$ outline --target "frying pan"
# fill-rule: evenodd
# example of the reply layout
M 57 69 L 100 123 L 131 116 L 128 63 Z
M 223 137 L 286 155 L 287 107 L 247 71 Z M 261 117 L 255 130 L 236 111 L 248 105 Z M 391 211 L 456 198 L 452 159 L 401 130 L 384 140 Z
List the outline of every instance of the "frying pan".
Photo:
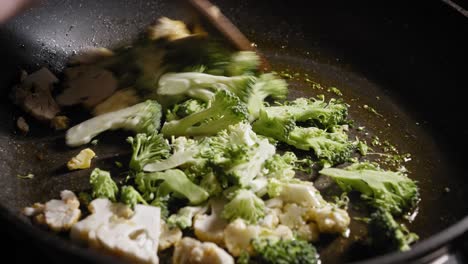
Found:
M 395 252 L 380 256 L 359 248 L 357 241 L 362 238 L 362 224 L 354 220 L 350 240 L 338 237 L 326 238 L 320 247 L 323 263 L 358 261 L 369 263 L 415 262 L 462 263 L 467 238 L 463 236 L 468 229 L 468 186 L 465 171 L 468 131 L 464 125 L 466 118 L 465 100 L 468 23 L 467 19 L 441 2 L 418 4 L 405 1 L 276 1 L 220 1 L 214 1 L 233 22 L 260 48 L 276 70 L 287 70 L 297 75 L 289 81 L 293 96 L 311 96 L 326 92 L 311 87 L 303 78 L 306 74 L 325 87 L 335 86 L 343 91 L 345 99 L 351 103 L 350 116 L 360 126 L 365 126 L 369 133 L 389 140 L 403 152 L 410 152 L 413 160 L 407 164 L 411 177 L 419 181 L 422 198 L 416 220 L 408 226 L 422 237 L 411 251 L 403 253 Z M 31 132 L 27 137 L 17 134 L 14 128 L 15 119 L 22 113 L 8 102 L 7 95 L 10 88 L 18 79 L 19 69 L 33 70 L 45 65 L 57 73 L 64 67 L 67 57 L 89 46 L 113 47 L 128 44 L 149 24 L 159 17 L 184 18 L 186 10 L 172 1 L 104 0 L 48 0 L 0 27 L 0 83 L 2 92 L 0 111 L 0 217 L 3 227 L 10 234 L 1 238 L 14 247 L 27 247 L 31 255 L 55 262 L 64 261 L 75 263 L 119 261 L 71 243 L 61 236 L 50 234 L 33 226 L 19 214 L 19 209 L 34 202 L 47 200 L 57 196 L 62 189 L 83 190 L 88 188 L 89 171 L 69 172 L 63 166 L 78 150 L 65 148 L 63 134 L 53 132 L 47 127 L 30 120 Z M 95 149 L 99 157 L 96 166 L 111 169 L 113 160 L 126 161 L 127 146 L 115 142 L 123 142 L 124 135 L 109 133 L 103 136 Z M 375 108 L 384 118 L 379 117 L 363 110 L 362 106 L 367 104 Z M 20 180 L 16 174 L 35 173 L 33 180 Z

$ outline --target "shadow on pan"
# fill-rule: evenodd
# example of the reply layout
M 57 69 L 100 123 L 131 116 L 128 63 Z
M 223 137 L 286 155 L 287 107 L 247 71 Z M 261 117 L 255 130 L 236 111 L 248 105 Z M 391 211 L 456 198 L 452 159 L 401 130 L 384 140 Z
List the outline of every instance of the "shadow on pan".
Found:
M 441 256 L 435 249 L 452 251 L 460 247 L 458 237 L 468 229 L 468 221 L 459 222 L 467 213 L 468 188 L 462 166 L 466 155 L 468 130 L 463 127 L 465 109 L 464 100 L 460 93 L 465 86 L 464 82 L 468 25 L 467 20 L 440 2 L 420 6 L 399 1 L 384 4 L 367 1 L 332 1 L 328 3 L 303 3 L 299 1 L 214 1 L 267 56 L 275 71 L 287 70 L 302 76 L 306 74 L 326 87 L 335 86 L 343 91 L 345 99 L 351 103 L 350 116 L 358 125 L 367 127 L 369 133 L 389 140 L 403 152 L 411 152 L 413 159 L 407 166 L 411 176 L 420 182 L 422 197 L 418 217 L 410 227 L 421 236 L 422 240 L 410 253 L 390 255 L 374 263 L 391 263 L 426 256 L 425 261 Z M 41 248 L 39 255 L 58 262 L 63 258 L 81 263 L 88 261 L 109 261 L 106 257 L 65 242 L 58 236 L 49 235 L 38 229 L 28 227 L 28 222 L 18 216 L 18 210 L 26 205 L 56 197 L 61 189 L 83 190 L 88 188 L 88 171 L 68 173 L 62 166 L 77 151 L 64 148 L 63 136 L 39 124 L 32 125 L 32 133 L 26 137 L 14 134 L 14 121 L 21 113 L 8 103 L 7 94 L 11 86 L 18 78 L 19 69 L 33 70 L 46 64 L 57 73 L 64 65 L 67 57 L 87 47 L 98 46 L 112 47 L 128 43 L 159 16 L 182 18 L 185 11 L 170 1 L 107 0 L 103 1 L 70 0 L 50 0 L 18 17 L 0 28 L 1 77 L 0 134 L 0 198 L 2 221 L 10 225 L 18 244 L 28 237 L 30 246 Z M 358 261 L 371 257 L 353 247 L 353 241 L 361 239 L 363 228 L 360 223 L 353 223 L 350 239 L 339 238 L 329 239 L 320 247 L 323 263 Z M 110 160 L 119 159 L 126 163 L 127 148 L 112 143 L 125 137 L 115 133 L 106 135 L 96 149 L 100 159 L 95 166 L 111 168 Z M 293 96 L 312 96 L 325 92 L 311 88 L 301 77 L 290 81 Z M 377 118 L 359 107 L 367 104 L 374 108 L 386 118 Z M 18 180 L 15 175 L 33 172 L 37 176 L 31 181 Z M 37 155 L 46 157 L 38 162 Z

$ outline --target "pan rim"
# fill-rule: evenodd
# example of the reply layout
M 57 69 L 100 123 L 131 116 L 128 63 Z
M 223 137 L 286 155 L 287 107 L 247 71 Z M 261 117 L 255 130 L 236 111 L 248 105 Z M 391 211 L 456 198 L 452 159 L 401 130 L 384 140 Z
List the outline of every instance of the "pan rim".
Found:
M 28 225 L 23 221 L 9 209 L 0 203 L 0 218 L 5 220 L 11 224 L 15 224 L 16 228 L 25 235 L 33 238 L 37 242 L 44 243 L 45 246 L 49 246 L 60 251 L 66 255 L 73 256 L 80 256 L 90 262 L 105 263 L 111 261 L 121 262 L 118 258 L 104 254 L 100 254 L 96 251 L 75 245 L 72 241 L 62 238 L 40 229 L 32 225 Z M 468 231 L 468 215 L 457 221 L 457 222 L 433 235 L 412 246 L 411 250 L 404 252 L 393 252 L 365 260 L 354 262 L 351 264 L 368 264 L 377 263 L 381 264 L 394 263 L 402 263 L 411 261 L 422 257 L 441 248 Z

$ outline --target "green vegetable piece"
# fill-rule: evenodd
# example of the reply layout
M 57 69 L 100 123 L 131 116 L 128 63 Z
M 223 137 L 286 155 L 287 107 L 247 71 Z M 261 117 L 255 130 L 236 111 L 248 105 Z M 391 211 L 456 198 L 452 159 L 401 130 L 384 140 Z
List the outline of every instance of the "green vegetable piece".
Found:
M 279 240 L 275 241 L 270 239 L 255 239 L 252 243 L 255 252 L 255 256 L 246 256 L 245 254 L 240 258 L 242 263 L 260 263 L 283 264 L 315 264 L 320 263 L 318 253 L 314 246 L 306 241 L 297 239 L 298 240 Z
M 134 137 L 130 137 L 126 140 L 132 145 L 133 153 L 130 162 L 129 167 L 134 171 L 138 172 L 142 171 L 145 165 L 156 162 L 163 159 L 168 157 L 170 154 L 170 147 L 168 143 L 161 134 L 156 134 L 150 135 L 139 133 Z
M 370 235 L 372 244 L 378 248 L 381 248 L 389 250 L 395 250 L 406 251 L 410 249 L 410 244 L 414 243 L 419 239 L 418 235 L 409 231 L 405 225 L 397 222 L 393 217 L 391 213 L 383 209 L 379 209 L 371 214 L 369 225 L 369 235 Z
M 88 120 L 69 129 L 66 134 L 66 145 L 74 147 L 79 146 L 90 142 L 94 137 L 103 132 L 109 130 L 123 129 L 133 131 L 137 133 L 142 133 L 153 134 L 160 128 L 161 116 L 161 106 L 155 101 L 149 100 L 127 108 L 97 116 Z
M 256 196 L 252 191 L 244 189 L 240 189 L 235 193 L 234 197 L 230 202 L 226 204 L 222 213 L 222 217 L 228 220 L 232 221 L 238 218 L 241 218 L 247 221 L 247 222 L 255 224 L 261 218 L 265 215 L 265 205 L 262 199 Z
M 110 173 L 106 171 L 97 168 L 92 171 L 90 178 L 90 183 L 92 187 L 92 198 L 106 198 L 114 202 L 115 202 L 118 193 L 118 189 L 117 185 L 111 177 Z
M 136 181 L 139 190 L 143 193 L 143 197 L 147 200 L 152 197 L 159 197 L 168 195 L 172 193 L 176 195 L 179 195 L 188 199 L 190 203 L 195 205 L 203 202 L 208 199 L 209 195 L 204 189 L 191 182 L 181 170 L 173 169 L 175 170 L 168 170 L 164 172 L 142 173 L 137 174 L 135 181 Z
M 210 106 L 204 110 L 181 119 L 168 122 L 166 122 L 162 128 L 162 133 L 166 136 L 204 136 L 213 135 L 233 124 L 240 122 L 248 118 L 248 112 L 245 104 L 241 102 L 239 98 L 232 93 L 226 90 L 221 90 L 216 92 Z
M 134 208 L 136 204 L 140 203 L 146 205 L 148 204 L 138 191 L 132 186 L 122 186 L 121 191 L 120 199 L 122 203 L 129 205 L 132 208 Z
M 400 215 L 406 212 L 415 206 L 419 200 L 419 190 L 415 182 L 400 172 L 385 171 L 380 169 L 374 165 L 369 163 L 357 163 L 343 169 L 333 168 L 327 168 L 320 171 L 320 174 L 328 176 L 335 180 L 340 187 L 345 191 L 355 190 L 360 192 L 365 200 L 375 208 L 382 208 L 388 211 L 394 215 Z

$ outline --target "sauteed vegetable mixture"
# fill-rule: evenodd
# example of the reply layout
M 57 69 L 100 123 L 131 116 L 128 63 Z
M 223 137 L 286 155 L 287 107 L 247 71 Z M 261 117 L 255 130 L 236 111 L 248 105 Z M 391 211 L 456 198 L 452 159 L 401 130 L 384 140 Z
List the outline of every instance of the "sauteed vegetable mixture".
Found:
M 57 129 L 67 129 L 71 120 L 65 115 L 67 107 L 78 106 L 95 116 L 66 130 L 66 144 L 82 151 L 67 164 L 70 170 L 91 168 L 95 154 L 92 149 L 104 131 L 120 129 L 131 132 L 125 143 L 131 153 L 128 164 L 116 163 L 125 170 L 127 177 L 121 182 L 107 171 L 95 167 L 89 175 L 90 190 L 63 190 L 60 199 L 32 205 L 22 211 L 36 223 L 53 231 L 69 233 L 72 240 L 96 249 L 112 253 L 138 263 L 159 263 L 158 252 L 172 252 L 172 263 L 318 263 L 320 258 L 316 246 L 322 236 L 349 236 L 350 221 L 365 221 L 369 226 L 369 238 L 365 243 L 378 250 L 406 250 L 419 238 L 400 222 L 412 213 L 419 200 L 418 184 L 409 178 L 402 163 L 406 158 L 383 153 L 381 165 L 366 156 L 378 142 L 368 145 L 357 137 L 349 136 L 354 123 L 347 118 L 348 104 L 339 98 L 341 91 L 334 87 L 330 89 L 338 98 L 326 98 L 318 93 L 314 98 L 288 98 L 288 85 L 284 74 L 264 71 L 258 54 L 248 51 L 234 51 L 196 25 L 188 26 L 180 21 L 162 18 L 143 37 L 131 46 L 114 50 L 96 49 L 73 57 L 60 79 L 45 68 L 29 75 L 24 73 L 20 82 L 12 91 L 13 102 L 39 120 L 50 123 Z M 369 212 L 368 217 L 353 220 L 347 212 L 348 195 L 357 192 Z M 311 180 L 318 175 L 332 179 L 339 190 L 334 200 L 320 193 Z M 17 125 L 26 134 L 28 125 L 23 118 Z M 57 85 L 64 89 L 58 91 L 53 90 Z

